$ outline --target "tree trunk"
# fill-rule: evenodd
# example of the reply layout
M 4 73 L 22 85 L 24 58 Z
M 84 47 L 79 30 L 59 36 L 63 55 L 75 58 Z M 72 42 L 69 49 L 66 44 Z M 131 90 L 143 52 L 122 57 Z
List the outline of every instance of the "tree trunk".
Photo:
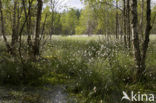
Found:
M 55 1 L 54 0 L 50 0 L 51 4 L 51 26 L 50 39 L 51 41 L 51 38 L 54 32 L 54 16 L 55 10 L 54 12 L 55 6 Z
M 144 25 L 143 27 L 144 23 L 143 25 L 144 17 L 144 0 L 142 0 L 141 9 L 141 13 L 140 26 L 140 31 L 142 39 L 143 41 L 144 37 L 144 31 L 143 29 Z
M 28 17 L 27 24 L 27 36 L 28 34 L 27 40 L 28 46 L 30 50 L 31 44 L 32 46 L 31 39 L 30 31 L 31 25 L 30 26 L 31 21 L 31 3 L 33 3 L 29 0 L 28 3 L 29 1 L 28 15 L 27 12 L 26 7 L 25 0 L 22 0 L 24 10 L 25 16 L 25 18 Z
M 34 56 L 36 56 L 40 54 L 40 49 L 39 51 L 40 47 L 40 36 L 39 38 L 40 32 L 40 23 L 41 19 L 42 7 L 43 3 L 42 0 L 37 0 L 38 2 L 37 6 L 38 5 L 37 11 L 36 24 L 36 31 L 35 36 L 34 49 Z
M 7 48 L 7 50 L 10 54 L 12 52 L 11 48 L 7 40 L 5 32 L 5 28 L 3 15 L 2 6 L 2 1 L 0 0 L 0 7 L 1 21 L 1 30 L 5 44 Z
M 118 39 L 119 26 L 119 22 L 118 24 L 119 21 L 118 10 L 118 0 L 116 0 L 116 39 Z
M 45 29 L 46 21 L 47 23 L 47 18 L 48 14 L 46 14 L 45 17 L 44 22 L 42 28 L 40 40 L 44 39 L 45 37 L 44 33 Z
M 29 50 L 32 46 L 32 42 L 31 37 L 32 34 L 31 29 L 31 20 L 32 22 L 31 17 L 32 19 L 31 12 L 31 8 L 32 4 L 33 0 L 32 1 L 30 0 L 29 1 L 29 8 L 28 12 L 29 10 L 28 16 L 27 29 L 28 36 L 27 41 L 29 48 Z
M 132 15 L 132 25 L 131 23 L 132 27 L 132 31 L 133 41 L 134 50 L 136 65 L 137 71 L 137 75 L 139 78 L 142 73 L 141 66 L 141 55 L 139 43 L 138 28 L 138 22 L 137 7 L 137 0 L 132 0 L 132 6 L 131 4 L 132 8 L 132 11 L 131 9 Z
M 124 17 L 123 23 L 124 27 L 123 25 L 124 33 L 124 42 L 126 48 L 127 46 L 127 31 L 126 18 L 126 2 L 127 1 L 123 0 L 123 19 Z
M 147 22 L 146 27 L 145 34 L 145 38 L 142 49 L 142 62 L 141 60 L 142 71 L 145 71 L 146 65 L 145 66 L 146 55 L 148 47 L 149 41 L 150 32 L 152 27 L 151 26 L 151 7 L 150 9 L 151 5 L 151 0 L 147 0 L 147 5 L 146 18 L 146 24 Z
M 130 19 L 130 2 L 131 1 L 127 0 L 127 31 L 128 39 L 127 37 L 128 43 L 128 47 L 131 48 L 131 32 Z
M 31 34 L 32 36 L 31 27 L 31 5 L 32 5 L 30 1 L 30 0 L 29 1 L 29 10 L 28 19 L 27 28 L 28 32 L 28 36 L 27 40 L 29 47 L 32 47 Z
M 17 26 L 17 21 L 16 23 L 17 17 L 16 11 L 17 7 L 17 0 L 15 0 L 14 3 L 14 8 L 13 19 L 12 32 L 12 44 L 11 42 L 12 47 L 12 51 L 16 51 L 15 50 L 17 45 L 18 39 Z M 14 52 L 14 53 L 15 53 L 16 52 Z

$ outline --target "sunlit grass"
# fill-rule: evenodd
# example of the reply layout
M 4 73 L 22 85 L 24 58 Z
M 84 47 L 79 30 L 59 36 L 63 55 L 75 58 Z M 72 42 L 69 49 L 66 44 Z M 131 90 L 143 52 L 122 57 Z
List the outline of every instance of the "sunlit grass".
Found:
M 151 40 L 156 40 L 156 34 L 151 34 L 150 37 Z

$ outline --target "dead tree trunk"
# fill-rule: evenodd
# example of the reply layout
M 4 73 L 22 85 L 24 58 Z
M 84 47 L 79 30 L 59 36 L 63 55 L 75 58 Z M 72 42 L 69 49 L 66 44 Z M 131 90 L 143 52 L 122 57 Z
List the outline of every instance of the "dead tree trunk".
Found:
M 40 23 L 41 19 L 42 7 L 43 3 L 42 0 L 37 0 L 38 2 L 37 6 L 38 5 L 37 11 L 36 24 L 36 31 L 35 36 L 34 49 L 33 47 L 34 51 L 34 56 L 36 56 L 40 54 L 40 36 L 39 38 L 40 32 Z

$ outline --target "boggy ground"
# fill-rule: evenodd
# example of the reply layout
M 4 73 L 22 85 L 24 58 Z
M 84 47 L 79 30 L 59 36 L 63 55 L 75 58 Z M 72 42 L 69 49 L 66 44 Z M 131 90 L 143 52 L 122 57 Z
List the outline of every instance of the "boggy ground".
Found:
M 135 69 L 133 53 L 132 49 L 125 48 L 123 41 L 119 40 L 112 39 L 107 39 L 102 36 L 74 36 L 54 36 L 52 39 L 47 41 L 44 47 L 41 48 L 41 59 L 37 62 L 31 61 L 25 54 L 24 57 L 25 62 L 24 67 L 21 63 L 18 57 L 13 57 L 4 52 L 5 48 L 3 43 L 1 41 L 0 58 L 0 81 L 1 85 L 0 90 L 0 102 L 9 103 L 121 103 L 122 91 L 126 91 L 128 92 L 132 91 L 145 93 L 148 92 L 156 93 L 156 54 L 156 47 L 155 36 L 151 36 L 151 40 L 150 45 L 148 50 L 146 63 L 147 67 L 145 78 L 143 82 L 135 82 L 135 75 L 136 71 Z M 25 77 L 22 76 L 23 70 L 25 70 Z M 23 49 L 23 55 L 24 53 L 24 47 Z

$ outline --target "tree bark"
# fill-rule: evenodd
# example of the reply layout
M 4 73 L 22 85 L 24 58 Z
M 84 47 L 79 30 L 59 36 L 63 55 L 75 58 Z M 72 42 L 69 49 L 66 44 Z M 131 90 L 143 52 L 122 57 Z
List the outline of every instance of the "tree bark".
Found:
M 3 9 L 2 5 L 2 1 L 0 0 L 0 7 L 1 21 L 1 30 L 5 44 L 7 48 L 7 50 L 10 54 L 12 52 L 11 48 L 7 40 L 7 38 L 5 32 L 5 28 L 3 14 L 3 10 L 1 9 Z
M 119 21 L 118 8 L 118 0 L 116 0 L 116 39 L 118 39 L 119 26 Z
M 141 55 L 139 43 L 138 28 L 138 22 L 137 7 L 137 0 L 132 0 L 132 5 L 131 3 L 132 11 L 131 9 L 132 17 L 132 22 L 131 26 L 132 24 L 132 29 L 133 41 L 134 51 L 136 64 L 137 72 L 138 77 L 139 77 L 142 71 L 141 68 Z
M 21 1 L 23 2 L 23 6 L 25 15 L 25 19 L 27 16 L 28 21 L 27 19 L 27 33 L 28 37 L 27 38 L 27 42 L 29 49 L 31 49 L 32 45 L 31 36 L 31 10 L 32 2 L 35 0 L 29 0 L 28 3 L 29 3 L 28 14 L 26 11 L 26 7 L 25 0 Z M 31 50 L 29 50 L 29 51 L 30 51 Z
M 18 20 L 17 21 L 16 32 L 19 37 L 19 32 L 20 24 L 20 20 L 23 9 L 22 9 L 20 14 L 20 5 L 18 0 L 17 5 L 18 5 L 17 8 L 18 6 L 17 11 L 17 18 Z M 18 41 L 18 38 L 17 39 Z
M 12 47 L 12 51 L 14 51 L 15 51 L 18 40 L 17 27 L 17 21 L 16 23 L 17 17 L 17 12 L 16 14 L 17 6 L 17 0 L 14 0 L 14 6 L 13 19 L 12 32 L 12 44 L 11 42 Z M 15 53 L 16 52 L 14 52 L 14 53 Z
M 146 0 L 147 4 L 146 2 L 147 6 L 145 7 L 147 7 L 146 12 L 146 23 L 145 36 L 144 40 L 141 51 L 140 49 L 139 40 L 138 31 L 138 27 L 137 29 L 138 24 L 137 9 L 137 0 L 132 0 L 132 32 L 134 40 L 133 42 L 135 55 L 135 58 L 137 70 L 137 79 L 138 81 L 142 81 L 143 80 L 143 76 L 145 72 L 146 67 L 145 63 L 147 51 L 148 47 L 149 41 L 150 32 L 152 27 L 151 26 L 151 0 Z
M 144 31 L 143 29 L 144 25 L 143 27 L 144 23 L 143 25 L 144 19 L 144 0 L 142 0 L 141 7 L 141 13 L 140 26 L 140 31 L 142 39 L 144 39 Z
M 34 49 L 33 47 L 34 51 L 34 56 L 36 56 L 40 54 L 40 36 L 39 38 L 40 32 L 40 23 L 41 19 L 42 7 L 43 3 L 42 0 L 37 0 L 38 2 L 37 6 L 38 5 L 37 11 L 36 24 L 36 31 L 35 36 Z
M 126 48 L 127 46 L 127 31 L 126 18 L 126 0 L 123 0 L 123 19 L 124 17 L 123 23 L 124 27 L 123 25 L 124 33 L 124 43 Z
M 27 31 L 28 35 L 27 42 L 29 46 L 30 49 L 32 47 L 32 43 L 31 36 L 32 35 L 31 28 L 31 23 L 32 25 L 31 21 L 32 23 L 31 17 L 32 19 L 31 12 L 31 7 L 33 0 L 31 1 L 29 0 L 29 9 L 28 18 L 27 27 Z
M 130 19 L 130 2 L 131 1 L 127 0 L 127 31 L 128 39 L 127 37 L 128 43 L 128 47 L 131 48 L 131 32 Z
M 147 4 L 146 17 L 146 24 L 147 22 L 145 32 L 145 37 L 144 42 L 142 46 L 143 46 L 142 49 L 143 53 L 142 51 L 142 59 L 141 63 L 142 67 L 142 71 L 145 71 L 146 65 L 145 66 L 146 55 L 148 47 L 148 46 L 150 39 L 149 40 L 150 32 L 152 27 L 151 26 L 151 0 L 147 0 Z
M 47 23 L 47 18 L 48 14 L 46 14 L 45 17 L 44 22 L 42 28 L 40 40 L 44 39 L 45 37 L 44 33 L 45 29 L 46 21 Z

